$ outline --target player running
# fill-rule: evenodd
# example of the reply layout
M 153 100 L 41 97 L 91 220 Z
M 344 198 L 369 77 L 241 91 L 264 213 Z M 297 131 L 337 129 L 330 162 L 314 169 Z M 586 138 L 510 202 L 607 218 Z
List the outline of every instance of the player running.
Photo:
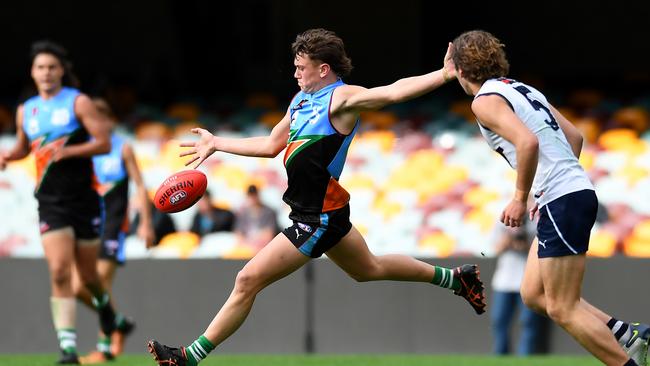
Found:
M 239 328 L 250 311 L 256 296 L 263 288 L 297 270 L 310 260 L 325 254 L 351 277 L 360 282 L 383 280 L 410 281 L 429 283 L 450 289 L 467 300 L 478 314 L 483 313 L 485 306 L 483 288 L 476 265 L 465 265 L 452 269 L 434 266 L 404 255 L 375 256 L 369 250 L 363 237 L 350 222 L 349 193 L 337 182 L 344 165 L 348 148 L 359 126 L 359 113 L 412 99 L 437 88 L 446 82 L 446 73 L 453 72 L 450 60 L 446 56 L 443 69 L 423 75 L 399 80 L 390 85 L 370 89 L 345 84 L 342 79 L 352 71 L 351 60 L 347 57 L 342 40 L 332 32 L 322 29 L 312 29 L 298 35 L 292 46 L 295 69 L 294 76 L 301 90 L 292 100 L 284 117 L 273 129 L 270 136 L 235 139 L 217 137 L 202 129 L 192 130 L 201 137 L 198 142 L 180 144 L 190 149 L 180 155 L 192 157 L 188 162 L 196 167 L 217 150 L 238 155 L 273 158 L 285 149 L 284 162 L 288 177 L 288 187 L 282 199 L 292 208 L 290 216 L 293 223 L 258 252 L 237 275 L 233 291 L 204 333 L 188 347 L 170 348 L 154 340 L 149 342 L 149 349 L 159 365 L 195 365 Z

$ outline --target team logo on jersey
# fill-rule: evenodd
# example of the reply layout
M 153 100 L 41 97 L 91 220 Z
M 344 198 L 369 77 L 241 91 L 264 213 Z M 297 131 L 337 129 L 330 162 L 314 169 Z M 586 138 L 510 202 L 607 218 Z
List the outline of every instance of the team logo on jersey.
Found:
M 32 117 L 32 118 L 29 119 L 27 125 L 27 130 L 28 134 L 33 135 L 34 135 L 38 134 L 39 130 L 39 124 L 37 119 Z
M 63 108 L 61 109 L 57 109 L 53 111 L 51 117 L 51 121 L 52 125 L 57 126 L 63 126 L 68 124 L 70 120 L 70 114 L 68 110 Z
M 301 223 L 299 223 L 297 224 L 300 229 L 308 233 L 311 233 L 312 231 L 312 227 L 308 225 Z

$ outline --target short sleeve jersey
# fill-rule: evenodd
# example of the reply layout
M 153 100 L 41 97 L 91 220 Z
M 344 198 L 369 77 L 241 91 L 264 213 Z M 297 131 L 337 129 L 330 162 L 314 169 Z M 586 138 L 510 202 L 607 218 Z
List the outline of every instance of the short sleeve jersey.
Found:
M 552 113 L 548 102 L 544 95 L 534 88 L 530 86 L 512 79 L 504 78 L 486 80 L 474 98 L 489 95 L 498 95 L 503 98 L 514 112 L 529 130 L 537 136 L 539 149 L 538 165 L 533 183 L 532 190 L 539 205 L 542 206 L 553 200 L 569 193 L 587 189 L 594 190 L 593 186 L 587 175 L 579 163 L 557 121 Z M 480 130 L 490 147 L 503 156 L 513 169 L 517 168 L 516 150 L 514 145 L 486 127 L 478 120 Z

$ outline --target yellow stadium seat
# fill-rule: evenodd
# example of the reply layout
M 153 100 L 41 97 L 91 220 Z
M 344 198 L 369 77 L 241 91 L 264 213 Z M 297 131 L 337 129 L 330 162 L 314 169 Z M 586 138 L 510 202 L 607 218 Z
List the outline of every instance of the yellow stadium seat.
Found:
M 435 249 L 437 257 L 447 257 L 451 255 L 454 251 L 456 242 L 453 238 L 442 232 L 435 232 L 433 233 L 427 234 L 421 239 L 419 243 L 419 247 L 423 249 Z
M 164 141 L 168 140 L 171 136 L 171 132 L 168 126 L 161 122 L 152 121 L 142 123 L 135 128 L 135 136 L 137 140 L 143 140 Z
M 500 197 L 499 193 L 497 192 L 486 189 L 479 186 L 477 186 L 468 190 L 463 196 L 463 202 L 468 205 L 475 207 L 482 207 L 489 203 L 499 199 Z
M 647 258 L 650 257 L 650 240 L 632 236 L 624 240 L 623 250 L 626 256 Z
M 582 150 L 581 154 L 580 155 L 579 162 L 585 171 L 587 171 L 591 170 L 594 165 L 596 157 L 596 155 L 593 151 L 587 150 Z
M 596 143 L 601 132 L 601 125 L 597 118 L 591 117 L 582 117 L 572 121 L 577 129 L 581 132 L 587 143 L 592 144 Z
M 257 253 L 254 249 L 249 246 L 243 245 L 238 243 L 234 248 L 224 254 L 222 258 L 224 259 L 237 260 L 246 260 L 252 258 Z
M 602 133 L 598 139 L 598 143 L 604 148 L 608 150 L 618 151 L 627 149 L 631 144 L 635 144 L 638 140 L 638 135 L 635 130 L 627 129 L 612 129 L 606 131 Z
M 194 233 L 190 232 L 175 232 L 167 235 L 163 237 L 158 246 L 158 247 L 163 248 L 172 248 L 176 249 L 179 253 L 180 257 L 184 259 L 189 257 L 199 244 L 200 240 L 200 237 Z
M 476 119 L 471 109 L 471 102 L 464 100 L 459 100 L 452 103 L 450 107 L 450 112 L 458 115 L 464 118 L 468 122 L 475 123 Z
M 478 226 L 478 227 L 482 233 L 487 233 L 491 231 L 498 219 L 488 212 L 478 208 L 476 208 L 469 211 L 465 216 L 464 221 Z
M 368 131 L 361 134 L 358 139 L 358 143 L 367 142 L 374 143 L 378 145 L 382 152 L 388 153 L 392 151 L 396 141 L 396 137 L 394 132 L 388 130 L 380 131 Z
M 221 180 L 225 182 L 229 188 L 239 191 L 244 192 L 247 187 L 252 180 L 250 175 L 246 171 L 235 165 L 231 164 L 220 164 L 213 168 L 211 172 L 211 176 L 215 179 Z
M 613 256 L 616 252 L 617 241 L 615 235 L 607 231 L 601 229 L 594 233 L 591 237 L 587 254 L 594 257 L 609 257 Z

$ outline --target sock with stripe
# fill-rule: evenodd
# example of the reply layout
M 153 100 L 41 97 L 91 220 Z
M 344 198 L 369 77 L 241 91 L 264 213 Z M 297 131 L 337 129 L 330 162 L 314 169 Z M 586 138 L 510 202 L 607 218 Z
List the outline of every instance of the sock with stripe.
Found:
M 619 344 L 623 345 L 630 339 L 631 335 L 631 328 L 629 324 L 614 318 L 612 318 L 608 321 L 607 325 L 613 333 Z
M 97 345 L 97 350 L 105 354 L 110 354 L 111 352 L 111 338 L 107 336 L 103 335 L 102 335 L 98 338 Z
M 434 277 L 431 282 L 433 284 L 441 287 L 450 289 L 455 291 L 460 289 L 460 279 L 453 277 L 453 270 L 444 267 L 434 266 L 435 273 Z
M 188 366 L 195 366 L 209 354 L 215 347 L 206 337 L 202 335 L 195 341 L 189 346 L 185 348 L 188 361 Z
M 54 326 L 56 331 L 60 349 L 66 353 L 77 353 L 76 344 L 75 314 L 76 306 L 76 300 L 72 297 L 68 298 L 56 297 L 51 297 L 50 302 Z

